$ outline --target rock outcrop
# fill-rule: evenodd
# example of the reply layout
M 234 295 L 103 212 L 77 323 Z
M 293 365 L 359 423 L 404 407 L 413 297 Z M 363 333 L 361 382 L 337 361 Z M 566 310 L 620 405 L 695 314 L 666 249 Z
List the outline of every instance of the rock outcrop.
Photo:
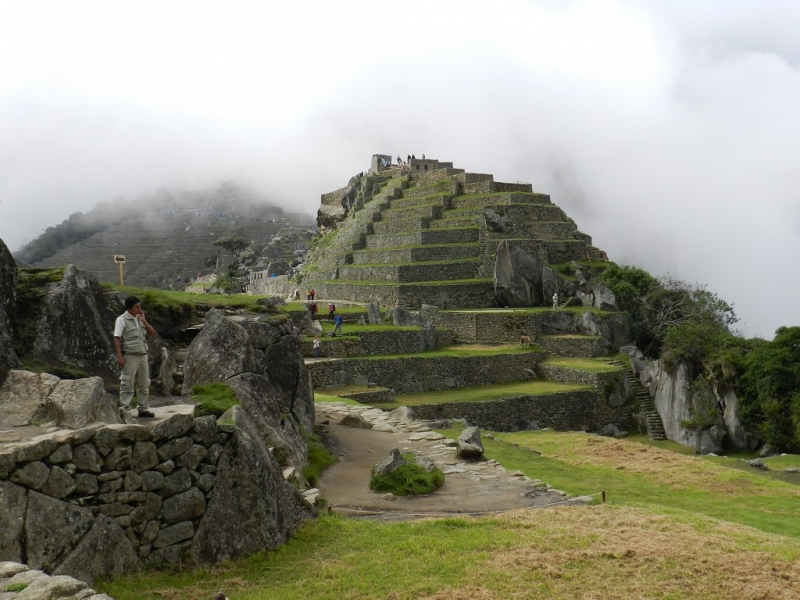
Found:
M 16 562 L 0 562 L 0 597 L 4 600 L 77 600 L 113 600 L 109 595 L 97 593 L 84 582 L 68 576 L 51 576 L 40 570 L 32 569 L 27 565 Z
M 116 365 L 112 342 L 113 327 L 117 315 L 110 309 L 102 287 L 93 275 L 70 264 L 65 270 L 62 280 L 48 286 L 45 295 L 42 314 L 37 325 L 37 333 L 33 352 L 50 362 L 78 367 L 89 373 L 98 375 L 109 381 L 116 378 Z
M 4 424 L 13 426 L 36 425 L 50 423 L 59 427 L 78 429 L 95 422 L 115 423 L 119 421 L 116 399 L 106 393 L 102 379 L 95 377 L 72 380 L 62 380 L 53 375 L 45 373 L 38 374 L 19 370 L 12 370 L 0 388 L 0 410 Z
M 19 366 L 19 360 L 14 350 L 13 339 L 12 321 L 15 310 L 16 298 L 17 266 L 10 252 L 4 243 L 0 238 L 0 382 L 2 382 L 10 370 Z
M 643 384 L 648 386 L 661 419 L 668 439 L 693 448 L 700 454 L 721 453 L 727 444 L 737 448 L 752 450 L 760 444 L 758 435 L 743 426 L 739 413 L 739 401 L 732 389 L 714 390 L 705 383 L 706 390 L 692 389 L 694 377 L 688 365 L 680 364 L 674 373 L 667 372 L 660 360 L 644 363 L 639 376 Z
M 184 370 L 183 392 L 188 394 L 195 385 L 219 381 L 231 386 L 256 430 L 276 451 L 286 463 L 300 470 L 307 465 L 305 435 L 313 431 L 314 421 L 313 396 L 311 377 L 304 365 L 298 338 L 291 334 L 291 323 L 287 317 L 268 317 L 255 321 L 228 318 L 223 311 L 213 310 L 208 313 L 203 330 L 190 345 Z
M 541 306 L 544 302 L 542 279 L 543 263 L 535 256 L 507 241 L 503 241 L 498 244 L 494 272 L 495 295 L 500 306 L 518 307 Z

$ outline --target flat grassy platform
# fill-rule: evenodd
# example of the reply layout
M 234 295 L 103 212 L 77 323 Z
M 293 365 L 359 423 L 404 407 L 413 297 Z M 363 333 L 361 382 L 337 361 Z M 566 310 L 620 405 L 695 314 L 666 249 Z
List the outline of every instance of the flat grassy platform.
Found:
M 603 361 L 591 358 L 573 357 L 550 356 L 539 364 L 543 366 L 555 366 L 596 373 L 604 373 L 617 371 L 621 368 L 607 363 Z
M 480 344 L 462 344 L 439 348 L 422 353 L 418 353 L 383 355 L 367 355 L 358 357 L 359 360 L 394 359 L 414 357 L 424 358 L 447 357 L 458 357 L 487 356 L 509 354 L 522 354 L 531 352 L 540 353 L 544 350 L 533 346 L 526 348 L 522 348 L 517 344 L 486 345 Z
M 412 394 L 396 395 L 394 403 L 379 403 L 372 405 L 379 408 L 392 409 L 402 405 L 406 406 L 493 401 L 517 396 L 528 395 L 533 396 L 581 390 L 591 390 L 591 386 L 545 381 L 526 381 L 506 384 L 502 384 L 426 392 Z

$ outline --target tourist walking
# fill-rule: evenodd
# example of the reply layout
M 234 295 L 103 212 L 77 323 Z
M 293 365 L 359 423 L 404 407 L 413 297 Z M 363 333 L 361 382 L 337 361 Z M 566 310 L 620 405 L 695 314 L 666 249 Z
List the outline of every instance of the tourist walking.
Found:
M 320 337 L 315 337 L 313 343 L 314 357 L 318 359 L 319 357 L 320 359 L 320 352 L 321 342 L 319 338 Z
M 341 334 L 342 319 L 341 315 L 336 315 L 335 320 L 335 326 L 333 332 L 334 337 Z
M 554 310 L 558 309 L 559 298 L 557 293 L 554 293 L 552 298 L 553 304 L 552 308 Z
M 333 320 L 335 315 L 336 308 L 334 304 L 330 302 L 328 309 L 328 314 L 329 320 Z

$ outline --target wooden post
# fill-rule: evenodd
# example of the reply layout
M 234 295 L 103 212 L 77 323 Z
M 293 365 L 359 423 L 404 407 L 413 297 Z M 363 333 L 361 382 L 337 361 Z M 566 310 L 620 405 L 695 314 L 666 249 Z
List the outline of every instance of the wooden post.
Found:
M 114 254 L 113 257 L 113 262 L 117 265 L 118 271 L 118 275 L 119 285 L 122 286 L 124 285 L 124 281 L 123 266 L 126 261 L 124 255 L 118 255 Z

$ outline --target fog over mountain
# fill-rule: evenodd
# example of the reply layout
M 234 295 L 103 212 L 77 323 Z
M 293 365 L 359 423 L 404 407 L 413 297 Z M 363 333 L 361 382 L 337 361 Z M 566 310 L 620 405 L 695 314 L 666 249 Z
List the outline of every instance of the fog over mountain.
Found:
M 494 3 L 462 1 L 383 3 L 311 1 L 300 3 L 224 2 L 140 2 L 136 4 L 39 2 L 5 3 L 0 9 L 0 54 L 14 59 L 0 61 L 0 236 L 12 250 L 75 213 L 120 196 L 131 198 L 160 189 L 202 189 L 230 179 L 256 188 L 285 210 L 316 212 L 320 194 L 344 185 L 351 175 L 366 168 L 373 153 L 428 155 L 507 181 L 528 181 L 554 198 L 613 260 L 703 284 L 735 304 L 745 335 L 771 338 L 777 326 L 799 324 L 789 302 L 800 290 L 787 267 L 800 252 L 800 171 L 794 166 L 795 142 L 800 136 L 799 4 L 786 1 L 541 0 Z

